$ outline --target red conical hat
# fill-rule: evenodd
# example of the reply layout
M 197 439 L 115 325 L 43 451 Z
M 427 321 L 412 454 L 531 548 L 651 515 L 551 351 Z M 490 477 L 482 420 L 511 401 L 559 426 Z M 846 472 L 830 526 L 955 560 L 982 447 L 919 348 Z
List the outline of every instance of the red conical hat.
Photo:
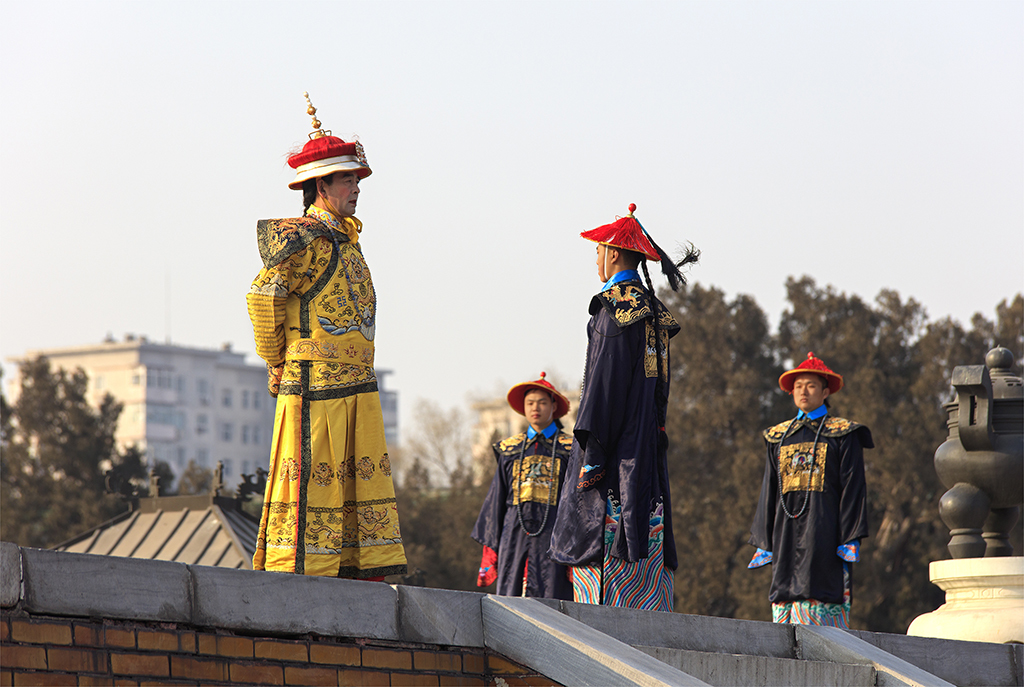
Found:
M 829 392 L 833 395 L 843 388 L 843 377 L 833 371 L 821 360 L 815 357 L 813 352 L 808 352 L 807 359 L 798 366 L 782 374 L 779 379 L 780 388 L 788 393 L 792 393 L 795 380 L 798 375 L 809 373 L 819 375 L 827 380 Z
M 511 408 L 521 415 L 525 415 L 524 400 L 527 393 L 534 389 L 538 389 L 549 392 L 552 396 L 556 406 L 553 418 L 558 419 L 565 415 L 569 410 L 569 400 L 545 379 L 546 374 L 543 370 L 540 374 L 540 379 L 515 385 L 508 392 L 507 399 Z
M 581 233 L 581 237 L 594 242 L 643 254 L 649 260 L 660 261 L 661 257 L 651 243 L 640 224 L 633 216 L 636 206 L 630 203 L 628 215 L 619 219 L 612 223 Z

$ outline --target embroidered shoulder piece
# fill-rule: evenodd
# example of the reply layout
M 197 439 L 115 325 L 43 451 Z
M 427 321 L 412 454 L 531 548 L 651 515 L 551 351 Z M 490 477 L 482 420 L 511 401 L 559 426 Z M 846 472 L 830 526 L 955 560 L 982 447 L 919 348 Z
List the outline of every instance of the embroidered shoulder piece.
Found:
M 785 421 L 787 422 L 780 423 L 768 429 L 764 430 L 763 435 L 766 441 L 770 443 L 777 443 L 781 441 L 784 434 L 790 425 L 790 421 Z
M 821 432 L 821 436 L 835 438 L 850 434 L 864 426 L 843 418 L 827 416 L 825 420 L 825 426 Z M 787 420 L 764 431 L 762 436 L 770 443 L 779 443 L 790 426 L 790 421 Z M 792 431 L 796 431 L 801 427 L 806 425 L 816 430 L 818 421 L 805 419 L 793 421 Z
M 822 436 L 833 437 L 840 437 L 851 433 L 864 426 L 843 418 L 829 416 L 826 419 L 825 426 L 822 430 Z
M 669 338 L 674 337 L 680 330 L 680 326 L 673 316 L 663 304 L 656 298 L 654 300 L 659 313 L 659 324 L 662 331 L 667 331 Z
M 494 445 L 499 453 L 506 454 L 514 453 L 517 455 L 521 448 L 523 443 L 526 439 L 526 433 L 524 432 L 502 440 Z
M 257 239 L 260 255 L 266 268 L 274 267 L 293 254 L 302 250 L 318 237 L 332 238 L 331 230 L 319 221 L 308 217 L 296 218 L 259 220 L 257 224 Z M 345 234 L 338 232 L 332 232 L 339 243 L 345 243 L 350 241 Z
M 649 297 L 646 291 L 634 281 L 626 281 L 614 285 L 610 288 L 598 294 L 593 298 L 590 311 L 593 315 L 597 310 L 597 306 L 603 307 L 618 327 L 624 328 L 638 321 L 653 316 Z
M 559 448 L 565 451 L 570 451 L 572 446 L 573 440 L 573 436 L 564 432 L 560 432 L 556 435 L 559 443 Z

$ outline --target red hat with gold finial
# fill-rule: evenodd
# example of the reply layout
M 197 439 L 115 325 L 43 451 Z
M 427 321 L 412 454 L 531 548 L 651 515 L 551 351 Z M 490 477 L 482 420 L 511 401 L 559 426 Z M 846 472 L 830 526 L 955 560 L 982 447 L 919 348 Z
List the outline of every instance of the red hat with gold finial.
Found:
M 303 182 L 308 179 L 323 177 L 341 171 L 351 171 L 356 173 L 361 180 L 372 173 L 368 165 L 363 147 L 359 141 L 347 142 L 322 129 L 320 121 L 315 117 L 316 110 L 305 91 L 304 95 L 308 104 L 307 112 L 312 118 L 313 132 L 309 134 L 309 140 L 300 151 L 289 156 L 288 163 L 296 172 L 296 178 L 289 184 L 289 188 L 297 190 L 302 188 Z
M 531 390 L 538 389 L 550 393 L 555 404 L 554 419 L 562 418 L 569 410 L 569 400 L 562 394 L 549 382 L 545 379 L 546 373 L 542 371 L 538 380 L 517 384 L 510 389 L 507 396 L 508 403 L 518 414 L 525 415 L 524 403 L 526 394 Z
M 629 204 L 629 214 L 609 224 L 581 233 L 581 237 L 594 242 L 643 254 L 647 260 L 660 261 L 661 257 L 639 222 L 634 218 L 633 213 L 636 209 L 636 204 Z
M 792 393 L 796 377 L 807 373 L 819 375 L 825 379 L 830 393 L 835 394 L 844 387 L 843 377 L 833 371 L 821 360 L 815 357 L 813 352 L 808 352 L 807 359 L 798 366 L 782 374 L 779 379 L 780 388 L 788 393 Z

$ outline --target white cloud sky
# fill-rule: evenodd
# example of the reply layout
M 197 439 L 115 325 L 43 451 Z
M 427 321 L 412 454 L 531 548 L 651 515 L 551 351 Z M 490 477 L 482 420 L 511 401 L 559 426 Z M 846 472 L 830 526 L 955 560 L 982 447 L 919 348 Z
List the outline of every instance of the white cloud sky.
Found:
M 377 361 L 401 395 L 404 422 L 417 397 L 461 405 L 469 392 L 491 393 L 545 370 L 575 384 L 582 373 L 588 298 L 598 289 L 592 246 L 577 234 L 621 216 L 632 201 L 643 224 L 664 247 L 691 240 L 705 255 L 690 277 L 733 294 L 750 293 L 774 321 L 782 313 L 786 276 L 804 274 L 870 300 L 884 287 L 923 303 L 933 319 L 949 315 L 963 322 L 1024 288 L 1024 8 L 1020 2 L 759 3 L 453 2 L 4 2 L 0 6 L 0 354 L 4 359 L 29 349 L 87 344 L 131 332 L 187 345 L 254 350 L 243 298 L 260 265 L 255 243 L 256 219 L 297 215 L 301 208 L 284 155 L 310 132 L 302 91 L 309 91 L 324 127 L 345 138 L 358 133 L 375 173 L 363 183 L 358 216 L 366 223 L 362 241 L 378 292 Z

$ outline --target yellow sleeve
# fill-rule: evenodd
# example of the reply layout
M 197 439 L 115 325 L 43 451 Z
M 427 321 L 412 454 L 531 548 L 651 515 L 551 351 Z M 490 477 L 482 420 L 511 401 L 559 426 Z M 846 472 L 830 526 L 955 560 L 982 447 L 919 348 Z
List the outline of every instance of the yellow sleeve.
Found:
M 306 248 L 293 254 L 275 266 L 262 269 L 254 280 L 246 298 L 249 316 L 253 326 L 256 352 L 272 368 L 283 364 L 286 344 L 285 333 L 286 303 L 288 298 L 301 296 L 318 278 L 329 262 L 331 242 L 321 237 L 312 242 Z

